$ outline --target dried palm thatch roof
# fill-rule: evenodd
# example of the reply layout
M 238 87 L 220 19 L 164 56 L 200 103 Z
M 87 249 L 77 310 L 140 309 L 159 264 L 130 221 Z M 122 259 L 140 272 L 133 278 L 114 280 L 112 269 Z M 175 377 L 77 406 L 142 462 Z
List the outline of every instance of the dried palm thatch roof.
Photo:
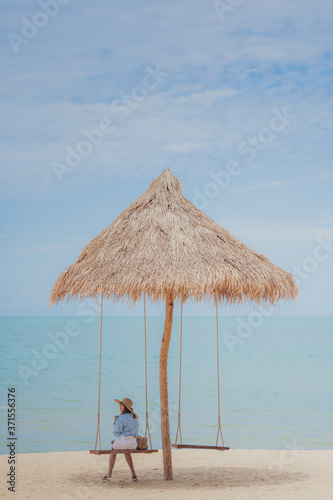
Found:
M 199 300 L 219 300 L 234 303 L 249 299 L 256 302 L 275 302 L 279 299 L 295 299 L 299 295 L 293 276 L 273 264 L 264 256 L 250 249 L 188 201 L 181 193 L 181 183 L 168 168 L 152 182 L 148 190 L 120 214 L 118 218 L 83 249 L 77 261 L 66 269 L 58 278 L 53 288 L 49 305 L 67 298 L 94 298 L 100 295 L 116 301 L 125 298 L 134 303 L 145 294 L 153 301 L 164 299 L 166 292 L 172 292 L 176 298 Z

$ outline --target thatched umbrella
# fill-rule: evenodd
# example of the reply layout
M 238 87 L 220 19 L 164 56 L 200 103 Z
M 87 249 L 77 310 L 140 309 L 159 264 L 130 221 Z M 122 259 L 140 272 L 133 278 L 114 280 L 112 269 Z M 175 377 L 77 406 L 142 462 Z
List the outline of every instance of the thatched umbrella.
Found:
M 280 299 L 294 299 L 299 295 L 293 275 L 273 265 L 265 256 L 249 248 L 188 201 L 181 193 L 181 184 L 170 170 L 166 169 L 159 177 L 152 182 L 148 190 L 125 210 L 112 224 L 89 243 L 82 251 L 77 261 L 66 269 L 58 278 L 52 291 L 49 306 L 66 298 L 95 298 L 101 295 L 112 300 L 128 299 L 132 304 L 145 295 L 155 302 L 164 301 L 166 306 L 165 322 L 160 354 L 160 384 L 161 430 L 165 479 L 172 479 L 171 445 L 169 427 L 167 378 L 167 360 L 173 320 L 174 299 L 186 299 L 237 303 L 249 300 L 259 303 L 274 303 Z

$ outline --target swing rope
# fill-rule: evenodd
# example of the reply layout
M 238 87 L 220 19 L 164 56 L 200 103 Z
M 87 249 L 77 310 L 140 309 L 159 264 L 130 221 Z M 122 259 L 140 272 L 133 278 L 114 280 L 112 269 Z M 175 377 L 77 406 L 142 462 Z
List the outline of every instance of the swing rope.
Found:
M 95 448 L 94 450 L 89 450 L 89 453 L 97 455 L 106 454 L 114 454 L 126 452 L 131 453 L 150 453 L 159 451 L 152 448 L 152 443 L 148 420 L 148 396 L 147 373 L 147 346 L 146 323 L 146 300 L 144 295 L 144 330 L 145 352 L 145 379 L 146 401 L 146 419 L 145 438 L 148 434 L 150 445 L 150 449 L 144 450 L 140 449 L 130 450 L 111 450 L 113 449 L 103 450 L 101 448 L 100 421 L 100 404 L 101 396 L 100 398 L 101 388 L 101 368 L 102 346 L 102 332 L 103 310 L 103 294 L 101 294 L 101 310 L 100 333 L 100 342 L 99 365 L 99 376 L 98 399 L 97 427 L 96 435 Z M 97 444 L 99 441 L 99 450 L 97 450 Z
M 146 422 L 145 433 L 145 437 L 146 439 L 148 433 L 149 440 L 151 450 L 152 448 L 152 443 L 150 431 L 149 427 L 148 410 L 148 389 L 147 368 L 147 330 L 146 309 L 146 297 L 144 293 L 144 333 L 145 355 L 145 386 L 146 408 Z
M 224 441 L 221 426 L 220 396 L 220 369 L 219 346 L 219 334 L 218 311 L 218 304 L 217 295 L 215 295 L 216 313 L 216 325 L 217 359 L 217 381 L 218 403 L 218 426 L 216 443 L 216 447 L 218 447 L 219 436 L 221 437 L 223 449 L 224 447 Z M 180 354 L 179 377 L 179 397 L 178 418 L 177 433 L 176 431 L 175 446 L 177 447 L 178 434 L 180 439 L 180 444 L 185 447 L 196 447 L 194 446 L 182 445 L 181 420 L 181 381 L 182 359 L 182 344 L 183 322 L 183 300 L 181 295 L 181 307 L 180 330 Z
M 183 305 L 182 294 L 181 296 L 181 308 L 180 329 L 180 356 L 179 377 L 179 397 L 178 418 L 178 422 L 176 436 L 175 440 L 175 444 L 177 444 L 178 435 L 179 433 L 180 441 L 181 445 L 182 443 L 181 421 L 181 380 L 182 358 L 182 341 L 183 319 Z
M 223 436 L 221 428 L 220 404 L 220 372 L 219 367 L 220 369 L 219 348 L 219 335 L 218 314 L 218 304 L 217 295 L 215 295 L 216 313 L 216 328 L 217 350 L 217 377 L 218 399 L 218 429 L 217 433 L 216 446 L 218 446 L 219 435 L 220 437 L 221 435 L 222 445 L 224 448 L 224 443 Z
M 99 439 L 99 447 L 101 451 L 101 445 L 100 424 L 100 403 L 101 381 L 101 365 L 102 343 L 102 331 L 103 309 L 103 292 L 101 295 L 101 310 L 100 331 L 100 343 L 99 364 L 99 378 L 98 399 L 98 403 L 97 424 L 97 428 L 95 444 L 95 451 L 97 448 L 97 443 Z

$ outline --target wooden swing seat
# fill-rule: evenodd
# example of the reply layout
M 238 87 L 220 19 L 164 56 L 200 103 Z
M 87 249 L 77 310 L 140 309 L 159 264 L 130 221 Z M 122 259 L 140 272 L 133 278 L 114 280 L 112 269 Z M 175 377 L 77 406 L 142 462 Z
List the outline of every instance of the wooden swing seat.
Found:
M 89 450 L 90 455 L 91 454 L 97 455 L 108 454 L 112 454 L 137 453 L 151 453 L 158 452 L 158 450 L 156 449 L 141 450 L 131 449 L 118 450 L 114 450 L 108 449 L 110 450 Z
M 176 444 L 172 443 L 171 446 L 178 449 L 188 448 L 193 449 L 208 449 L 222 451 L 228 450 L 231 448 L 229 447 L 212 446 L 202 445 L 192 445 L 180 444 Z

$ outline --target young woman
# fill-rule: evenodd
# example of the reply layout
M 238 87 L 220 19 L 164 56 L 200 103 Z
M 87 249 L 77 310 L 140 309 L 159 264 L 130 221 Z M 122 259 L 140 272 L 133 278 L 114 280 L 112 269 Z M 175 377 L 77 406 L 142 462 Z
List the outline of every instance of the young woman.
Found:
M 125 398 L 121 400 L 114 399 L 119 404 L 120 410 L 120 415 L 114 417 L 114 427 L 113 434 L 116 439 L 111 441 L 112 447 L 111 449 L 119 450 L 124 449 L 136 449 L 137 445 L 136 436 L 138 433 L 139 427 L 138 418 L 132 409 L 133 403 L 129 398 Z M 130 453 L 123 453 L 131 471 L 133 481 L 137 481 L 137 477 L 134 468 L 132 458 Z M 110 454 L 109 467 L 108 473 L 101 477 L 103 479 L 107 479 L 111 478 L 113 469 L 117 455 L 115 454 Z

